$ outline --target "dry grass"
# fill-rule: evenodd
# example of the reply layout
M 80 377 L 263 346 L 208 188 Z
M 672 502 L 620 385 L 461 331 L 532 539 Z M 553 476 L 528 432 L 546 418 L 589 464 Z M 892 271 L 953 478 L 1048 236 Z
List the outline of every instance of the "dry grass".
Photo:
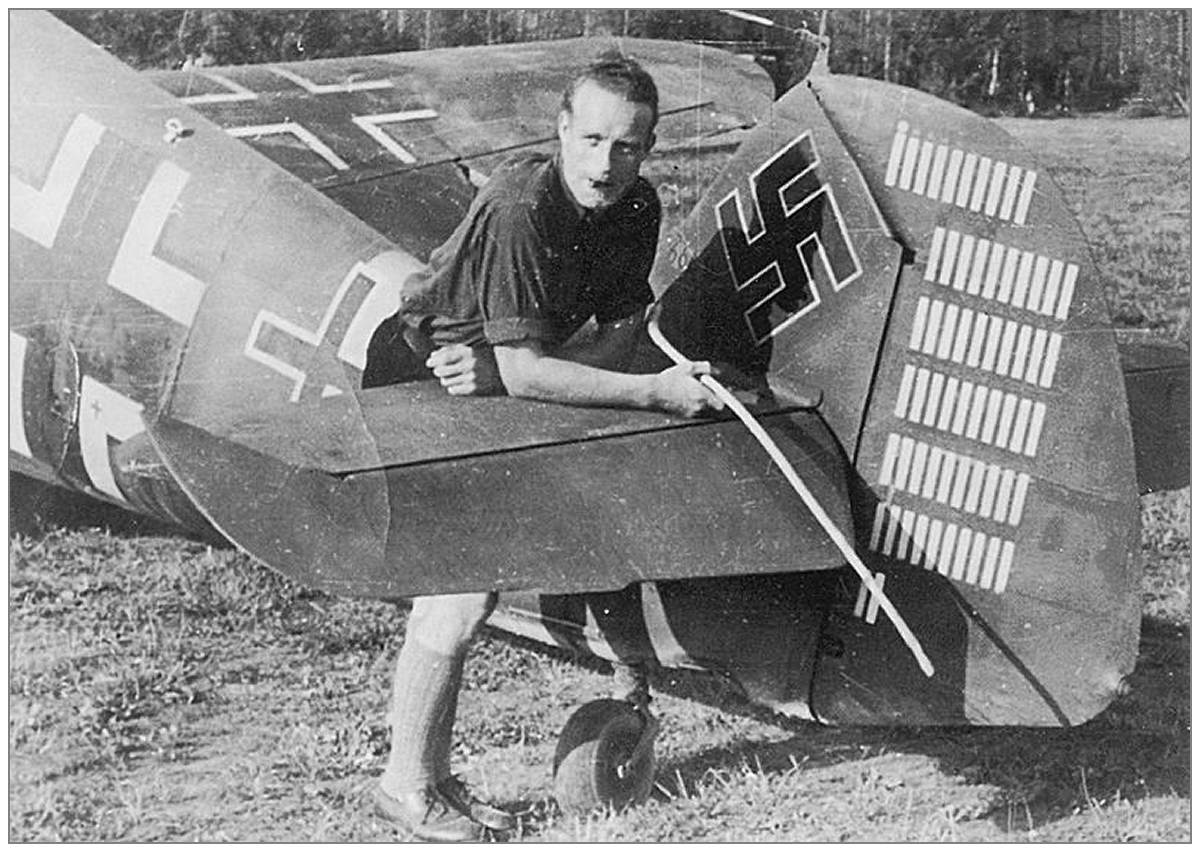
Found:
M 362 806 L 362 792 L 381 766 L 387 738 L 383 720 L 391 663 L 403 630 L 404 612 L 389 604 L 334 599 L 305 592 L 230 550 L 188 540 L 17 480 L 10 548 L 9 840 L 17 841 L 381 841 L 397 837 Z M 470 656 L 454 759 L 478 787 L 522 813 L 520 839 L 528 841 L 1013 841 L 1181 841 L 1190 839 L 1190 488 L 1143 499 L 1145 592 L 1142 649 L 1130 691 L 1096 719 L 1074 729 L 827 729 L 768 717 L 714 678 L 661 672 L 655 701 L 662 721 L 656 794 L 643 808 L 577 820 L 560 815 L 552 802 L 550 771 L 555 738 L 572 710 L 608 687 L 604 673 L 488 635 Z M 1009 130 L 1034 143 L 1081 211 L 1102 271 L 1126 321 L 1189 338 L 1187 236 L 1175 224 L 1187 220 L 1185 123 L 1090 120 L 1012 123 Z
M 1190 341 L 1191 175 L 1189 120 L 1173 118 L 1126 119 L 1098 117 L 1072 120 L 1038 120 L 1000 119 L 1001 126 L 1026 146 L 1051 173 L 1080 222 L 1099 270 L 1114 321 L 1121 326 L 1153 329 L 1175 339 Z
M 391 664 L 405 619 L 395 606 L 312 596 L 230 551 L 170 538 L 129 537 L 85 529 L 15 536 L 11 541 L 10 807 L 12 840 L 376 840 L 396 837 L 361 806 L 361 792 L 380 767 L 387 742 L 382 720 Z M 1075 729 L 826 729 L 767 717 L 715 678 L 661 673 L 656 707 L 663 720 L 656 796 L 642 809 L 579 820 L 562 816 L 554 808 L 549 771 L 556 736 L 572 710 L 607 687 L 606 675 L 552 654 L 536 654 L 491 635 L 479 643 L 469 661 L 454 760 L 480 788 L 523 813 L 521 840 L 816 840 L 1185 839 L 1189 831 L 1189 619 L 1172 596 L 1181 589 L 1173 573 L 1152 572 L 1147 576 L 1148 616 L 1133 690 L 1094 721 Z M 1162 530 L 1147 536 L 1150 560 L 1187 558 L 1189 547 L 1179 530 Z

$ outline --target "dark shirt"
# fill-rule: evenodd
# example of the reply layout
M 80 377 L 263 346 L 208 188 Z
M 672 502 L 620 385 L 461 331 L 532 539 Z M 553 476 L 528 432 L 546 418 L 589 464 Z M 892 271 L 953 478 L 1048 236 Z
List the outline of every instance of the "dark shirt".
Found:
M 600 212 L 579 208 L 563 181 L 557 158 L 532 154 L 500 166 L 474 200 L 466 216 L 448 240 L 432 253 L 427 267 L 409 277 L 402 291 L 400 313 L 405 323 L 421 330 L 437 346 L 458 343 L 512 344 L 538 340 L 550 348 L 560 345 L 591 317 L 604 324 L 630 316 L 653 300 L 648 276 L 656 253 L 661 207 L 653 187 L 641 177 L 617 203 Z

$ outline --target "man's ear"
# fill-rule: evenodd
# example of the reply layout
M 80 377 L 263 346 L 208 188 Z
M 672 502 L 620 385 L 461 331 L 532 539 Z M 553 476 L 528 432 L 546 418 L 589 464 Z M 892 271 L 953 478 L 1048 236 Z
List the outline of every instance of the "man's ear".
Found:
M 566 133 L 570 123 L 570 112 L 565 109 L 561 109 L 558 114 L 557 131 L 560 142 L 565 141 Z

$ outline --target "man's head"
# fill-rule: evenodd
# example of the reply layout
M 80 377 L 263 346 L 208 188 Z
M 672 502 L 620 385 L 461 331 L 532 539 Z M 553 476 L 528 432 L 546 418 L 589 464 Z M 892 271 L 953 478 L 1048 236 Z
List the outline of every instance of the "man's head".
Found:
M 618 201 L 636 180 L 641 164 L 655 143 L 654 129 L 658 113 L 658 95 L 653 79 L 635 60 L 616 54 L 604 54 L 590 65 L 565 89 L 558 119 L 558 133 L 561 145 L 563 176 L 571 193 L 582 208 L 603 209 Z

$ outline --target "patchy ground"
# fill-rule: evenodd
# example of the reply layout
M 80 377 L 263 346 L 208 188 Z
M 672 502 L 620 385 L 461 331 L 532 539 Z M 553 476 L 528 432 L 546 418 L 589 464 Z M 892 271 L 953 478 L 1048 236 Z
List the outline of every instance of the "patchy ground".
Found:
M 341 600 L 304 592 L 234 553 L 17 479 L 11 494 L 9 648 L 10 841 L 387 841 L 398 836 L 364 807 L 362 793 L 381 768 L 387 737 L 382 718 L 405 613 L 394 605 Z M 1190 489 L 1143 498 L 1145 577 L 1141 652 L 1130 691 L 1096 719 L 1075 729 L 830 729 L 778 719 L 754 709 L 716 678 L 661 673 L 656 685 L 662 722 L 655 793 L 650 803 L 622 814 L 576 819 L 559 814 L 550 795 L 555 737 L 574 708 L 608 689 L 604 672 L 488 635 L 469 657 L 454 760 L 478 788 L 521 812 L 520 841 L 966 840 L 1113 841 L 1190 839 Z M 1190 217 L 1186 121 L 1086 119 L 1054 122 L 1005 122 L 1005 128 L 1035 144 L 1079 211 L 1121 322 L 1190 339 L 1188 231 L 1172 224 Z
M 398 607 L 313 596 L 272 576 L 231 551 L 167 537 L 56 530 L 11 541 L 10 807 L 12 840 L 119 840 L 354 841 L 395 839 L 395 831 L 370 815 L 361 795 L 380 768 L 387 743 L 383 719 L 390 669 L 405 616 Z M 656 706 L 663 720 L 656 796 L 641 809 L 582 821 L 560 815 L 553 804 L 550 772 L 556 736 L 572 710 L 608 688 L 605 675 L 558 656 L 536 653 L 491 636 L 480 643 L 469 659 L 454 759 L 480 789 L 522 812 L 521 840 L 1184 840 L 1190 836 L 1190 627 L 1186 616 L 1188 541 L 1163 536 L 1147 545 L 1154 571 L 1148 578 L 1142 649 L 1130 692 L 1094 721 L 1074 729 L 829 729 L 768 717 L 713 678 L 662 673 Z M 1179 518 L 1186 517 L 1187 491 L 1170 496 Z

